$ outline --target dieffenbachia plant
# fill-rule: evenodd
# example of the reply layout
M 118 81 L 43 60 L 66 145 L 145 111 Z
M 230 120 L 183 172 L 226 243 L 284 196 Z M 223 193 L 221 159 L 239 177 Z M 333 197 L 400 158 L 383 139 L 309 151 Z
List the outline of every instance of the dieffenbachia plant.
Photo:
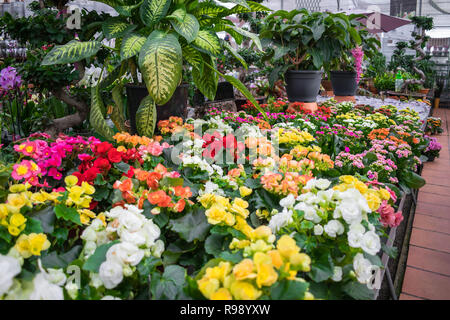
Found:
M 144 100 L 138 111 L 142 116 L 137 126 L 140 134 L 152 134 L 155 126 L 156 116 L 156 105 L 163 105 L 168 102 L 181 82 L 183 70 L 192 73 L 195 86 L 210 100 L 214 100 L 216 94 L 219 76 L 231 83 L 265 115 L 252 95 L 240 81 L 233 77 L 221 74 L 216 67 L 216 57 L 226 49 L 233 55 L 247 68 L 245 61 L 229 44 L 218 37 L 217 32 L 225 31 L 233 37 L 238 45 L 246 38 L 251 39 L 256 47 L 262 51 L 261 43 L 257 35 L 235 26 L 227 17 L 234 14 L 271 10 L 256 2 L 241 0 L 227 0 L 228 6 L 209 0 L 205 1 L 191 0 L 105 0 L 99 1 L 112 6 L 120 16 L 114 17 L 93 26 L 99 30 L 99 36 L 90 41 L 80 42 L 75 39 L 64 45 L 57 46 L 47 54 L 42 63 L 44 65 L 71 63 L 77 62 L 93 56 L 103 47 L 109 49 L 112 59 L 120 61 L 104 82 L 117 85 L 113 90 L 113 98 L 116 110 L 110 116 L 120 131 L 120 121 L 117 117 L 123 114 L 121 93 L 122 83 L 115 81 L 129 71 L 137 83 L 136 70 L 140 71 L 149 93 L 149 98 Z M 107 138 L 112 136 L 112 130 L 107 125 L 102 114 L 104 110 L 98 88 L 92 90 L 91 117 L 91 125 L 101 134 Z M 105 39 L 115 39 L 115 47 L 111 48 L 101 43 Z M 104 83 L 99 86 L 105 87 Z

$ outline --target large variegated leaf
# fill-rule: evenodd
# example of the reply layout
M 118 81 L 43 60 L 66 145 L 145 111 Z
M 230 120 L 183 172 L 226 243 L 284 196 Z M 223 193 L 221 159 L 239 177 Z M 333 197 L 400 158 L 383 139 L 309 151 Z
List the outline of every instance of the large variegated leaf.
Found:
M 221 0 L 221 2 L 230 3 L 234 3 L 247 8 L 250 9 L 249 5 L 248 5 L 246 0 Z
M 131 5 L 117 6 L 113 8 L 121 15 L 126 17 L 130 17 L 132 13 L 132 11 L 141 5 L 141 3 L 139 3 L 135 5 Z
M 223 78 L 230 83 L 240 91 L 255 107 L 263 116 L 268 122 L 269 120 L 266 113 L 260 106 L 256 99 L 255 99 L 251 93 L 241 81 L 234 77 L 233 76 L 225 75 L 221 73 L 210 65 L 211 64 L 205 63 L 205 70 L 207 66 L 209 68 Z
M 107 76 L 101 80 L 101 82 L 97 85 L 99 86 L 99 90 L 104 90 L 108 87 L 112 85 L 116 82 L 120 81 L 119 79 L 125 74 L 127 65 L 126 62 L 122 62 L 121 64 L 117 66 L 110 72 L 109 72 Z
M 150 96 L 146 96 L 141 102 L 136 114 L 136 125 L 139 136 L 143 136 L 152 137 L 156 126 L 157 117 L 157 113 L 156 104 Z
M 234 39 L 238 45 L 240 45 L 244 39 L 244 36 L 232 29 L 229 24 L 223 23 L 219 23 L 214 26 L 214 31 L 218 32 L 223 31 L 224 31 L 230 34 Z M 222 22 L 225 22 L 229 20 L 223 19 Z
M 272 10 L 259 3 L 251 1 L 247 1 L 248 7 L 243 6 L 239 5 L 236 6 L 231 9 L 229 15 L 234 14 L 242 13 L 257 12 L 271 12 Z
M 201 71 L 203 67 L 203 60 L 202 55 L 198 50 L 194 48 L 189 45 L 184 45 L 186 46 L 182 46 L 182 48 L 183 58 L 193 67 L 197 69 L 201 72 Z
M 103 33 L 107 39 L 110 39 L 117 38 L 121 37 L 135 29 L 138 26 L 134 25 L 130 25 L 129 23 L 113 18 L 106 21 L 102 24 L 102 29 Z
M 216 56 L 221 53 L 221 47 L 219 39 L 216 34 L 210 31 L 204 30 L 200 30 L 196 38 L 193 42 L 192 44 L 198 49 L 203 52 L 209 54 L 213 56 Z
M 120 50 L 120 55 L 122 60 L 125 60 L 134 56 L 138 54 L 146 40 L 146 38 L 135 33 L 130 33 L 123 38 L 122 43 Z
M 263 51 L 260 39 L 258 35 L 248 31 L 235 26 L 231 26 L 229 27 L 238 33 L 253 40 L 253 41 L 260 51 Z
M 126 131 L 124 125 L 125 121 L 124 114 L 124 106 L 122 96 L 123 88 L 124 87 L 120 84 L 113 88 L 111 92 L 113 100 L 115 104 L 112 111 L 111 115 L 111 119 L 120 133 L 121 132 Z
M 58 45 L 53 48 L 44 58 L 41 64 L 46 65 L 65 64 L 80 61 L 91 56 L 95 55 L 101 47 L 101 43 L 97 41 L 92 41 L 82 42 L 75 40 L 73 40 L 64 45 Z
M 165 17 L 169 9 L 172 0 L 144 0 L 143 4 L 140 7 L 140 16 L 143 23 L 148 26 L 151 27 L 157 23 L 163 18 Z
M 166 17 L 170 19 L 171 24 L 178 33 L 185 38 L 188 43 L 194 41 L 198 34 L 200 26 L 195 16 L 187 13 L 184 9 L 181 8 L 176 10 L 169 16 Z
M 182 72 L 182 49 L 176 37 L 172 34 L 165 34 L 164 32 L 156 30 L 148 37 L 139 54 L 139 67 L 150 95 L 157 105 L 163 105 L 169 101 L 181 80 Z
M 112 140 L 114 133 L 112 129 L 108 126 L 101 110 L 103 109 L 103 103 L 97 86 L 91 88 L 91 103 L 90 118 L 89 120 L 92 127 L 101 135 L 108 140 Z
M 216 95 L 218 83 L 218 75 L 210 68 L 204 66 L 202 72 L 194 68 L 192 71 L 193 80 L 196 87 L 200 90 L 202 94 L 210 100 L 214 100 Z M 207 56 L 203 55 L 206 62 L 212 63 L 211 58 Z
M 216 5 L 205 2 L 204 3 L 200 3 L 200 4 L 193 12 L 193 14 L 197 17 L 205 16 L 214 17 L 222 16 L 223 15 L 228 16 L 230 12 L 230 9 L 220 6 Z
M 248 69 L 248 66 L 245 60 L 227 41 L 221 40 L 222 46 L 228 50 L 244 67 L 246 69 Z

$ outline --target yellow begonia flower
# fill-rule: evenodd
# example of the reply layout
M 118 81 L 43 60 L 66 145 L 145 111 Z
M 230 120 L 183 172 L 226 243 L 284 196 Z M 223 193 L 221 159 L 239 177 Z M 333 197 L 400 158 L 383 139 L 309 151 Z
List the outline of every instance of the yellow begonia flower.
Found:
M 68 175 L 70 176 L 65 177 L 64 181 L 67 186 L 67 187 L 71 187 L 76 185 L 78 183 L 78 179 L 77 177 L 73 175 Z
M 30 198 L 31 200 L 34 204 L 39 203 L 44 203 L 47 199 L 47 197 L 42 193 L 33 193 Z
M 357 180 L 355 183 L 355 187 L 361 194 L 365 194 L 366 193 L 368 189 L 367 185 L 366 185 L 362 182 Z
M 216 224 L 223 222 L 230 226 L 234 224 L 235 223 L 235 219 L 233 215 L 229 213 L 225 210 L 225 207 L 219 204 L 214 204 L 212 207 L 207 210 L 206 210 L 205 214 L 208 218 L 208 223 L 215 225 Z
M 381 188 L 379 190 L 380 196 L 382 199 L 383 200 L 389 200 L 391 197 L 390 193 L 385 189 Z
M 8 210 L 6 205 L 4 204 L 0 204 L 0 220 L 6 218 L 8 215 Z
M 239 190 L 241 197 L 245 197 L 251 194 L 252 194 L 253 190 L 244 186 L 241 186 L 239 189 Z
M 255 278 L 257 276 L 255 272 L 254 274 L 255 267 L 252 260 L 250 259 L 244 259 L 239 263 L 235 265 L 233 269 L 233 273 L 235 277 L 236 280 L 240 280 L 251 279 Z
M 254 230 L 252 229 L 254 228 L 250 227 L 245 219 L 237 215 L 235 219 L 236 223 L 234 226 L 235 229 L 242 232 L 247 238 L 251 238 Z
M 211 268 L 207 268 L 206 271 L 206 277 L 211 278 L 217 279 L 221 282 L 223 282 L 226 275 L 228 275 L 231 271 L 231 264 L 228 262 L 223 262 L 223 261 L 218 264 L 220 265 Z
M 216 291 L 216 292 L 212 294 L 210 299 L 213 300 L 232 300 L 232 297 L 228 289 L 224 288 L 221 288 Z
M 15 213 L 19 212 L 21 208 L 25 206 L 29 206 L 31 204 L 29 199 L 27 198 L 26 197 L 24 193 L 19 193 L 21 194 L 9 194 L 7 198 L 7 202 L 6 204 L 10 212 Z
M 15 184 L 10 186 L 9 191 L 12 193 L 19 193 L 27 190 L 26 186 L 23 184 Z
M 266 218 L 268 218 L 269 214 L 270 214 L 268 210 L 264 209 L 265 210 L 257 209 L 256 212 L 257 217 L 261 219 Z
M 211 206 L 215 201 L 215 196 L 214 194 L 206 193 L 199 197 L 198 196 L 198 201 L 201 203 L 204 208 L 207 208 Z
M 295 268 L 299 267 L 301 271 L 308 272 L 310 271 L 310 267 L 311 261 L 310 257 L 306 254 L 302 253 L 295 253 L 291 255 L 289 260 L 291 265 Z
M 95 213 L 87 209 L 81 209 L 77 211 L 80 215 L 80 220 L 82 224 L 89 224 L 91 218 L 95 218 Z
M 291 254 L 297 253 L 301 250 L 300 249 L 296 244 L 295 240 L 294 240 L 290 237 L 286 235 L 284 235 L 278 240 L 277 244 L 277 248 L 283 258 L 290 259 Z
M 197 281 L 199 291 L 208 299 L 210 299 L 213 293 L 214 293 L 219 289 L 220 285 L 220 283 L 218 279 L 212 278 L 203 277 L 203 278 Z
M 46 235 L 42 233 L 38 234 L 32 233 L 28 235 L 22 235 L 18 238 L 16 242 L 15 247 L 22 257 L 27 258 L 31 257 L 33 255 L 39 256 L 42 250 L 46 250 L 50 247 L 50 243 L 48 240 Z
M 242 249 L 250 245 L 251 244 L 250 240 L 239 240 L 235 238 L 234 237 L 232 241 L 229 246 L 229 247 L 231 250 L 238 249 Z
M 381 204 L 381 200 L 379 196 L 377 191 L 370 189 L 369 189 L 367 193 L 364 194 L 370 209 L 373 211 L 377 211 Z
M 81 187 L 82 187 L 85 194 L 91 195 L 95 192 L 95 188 L 91 185 L 88 183 L 84 181 L 83 180 Z
M 258 290 L 251 284 L 245 281 L 235 281 L 231 284 L 230 289 L 231 293 L 234 297 L 235 299 L 240 300 L 255 300 L 257 299 L 261 296 L 262 292 Z
M 230 208 L 231 207 L 229 199 L 222 196 L 217 196 L 216 194 L 215 199 L 215 201 L 219 204 L 226 208 Z
M 252 239 L 263 239 L 268 240 L 271 235 L 272 237 L 272 232 L 270 228 L 270 227 L 262 225 L 255 229 L 252 234 Z
M 282 266 L 283 262 L 282 258 L 278 250 L 272 250 L 267 252 L 267 254 L 271 257 L 272 261 L 273 266 L 278 269 Z
M 357 181 L 358 181 L 355 177 L 348 175 L 343 175 L 345 176 L 340 176 L 340 180 L 347 184 L 352 184 L 356 182 Z
M 259 289 L 263 286 L 270 286 L 275 283 L 278 278 L 278 275 L 274 268 L 272 262 L 272 258 L 267 254 L 260 252 L 256 252 L 253 258 L 256 267 L 257 273 L 256 282 Z

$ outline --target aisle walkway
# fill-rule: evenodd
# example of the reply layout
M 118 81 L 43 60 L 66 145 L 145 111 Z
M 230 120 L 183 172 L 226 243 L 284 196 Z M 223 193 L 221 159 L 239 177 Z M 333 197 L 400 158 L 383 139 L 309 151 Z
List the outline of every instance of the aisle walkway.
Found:
M 442 146 L 440 157 L 433 162 L 425 164 L 422 175 L 427 183 L 419 192 L 417 209 L 415 213 L 404 280 L 400 300 L 445 299 L 450 301 L 450 152 L 449 143 L 450 109 L 436 109 L 432 115 L 442 119 L 444 132 L 437 137 Z

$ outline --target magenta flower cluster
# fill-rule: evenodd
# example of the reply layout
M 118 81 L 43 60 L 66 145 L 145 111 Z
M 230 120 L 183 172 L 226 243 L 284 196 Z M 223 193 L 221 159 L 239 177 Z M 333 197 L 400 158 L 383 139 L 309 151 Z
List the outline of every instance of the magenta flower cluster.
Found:
M 1 88 L 5 91 L 7 91 L 18 88 L 22 85 L 22 81 L 21 77 L 17 73 L 16 69 L 14 67 L 8 66 L 10 67 L 5 68 L 0 71 L 0 84 Z

